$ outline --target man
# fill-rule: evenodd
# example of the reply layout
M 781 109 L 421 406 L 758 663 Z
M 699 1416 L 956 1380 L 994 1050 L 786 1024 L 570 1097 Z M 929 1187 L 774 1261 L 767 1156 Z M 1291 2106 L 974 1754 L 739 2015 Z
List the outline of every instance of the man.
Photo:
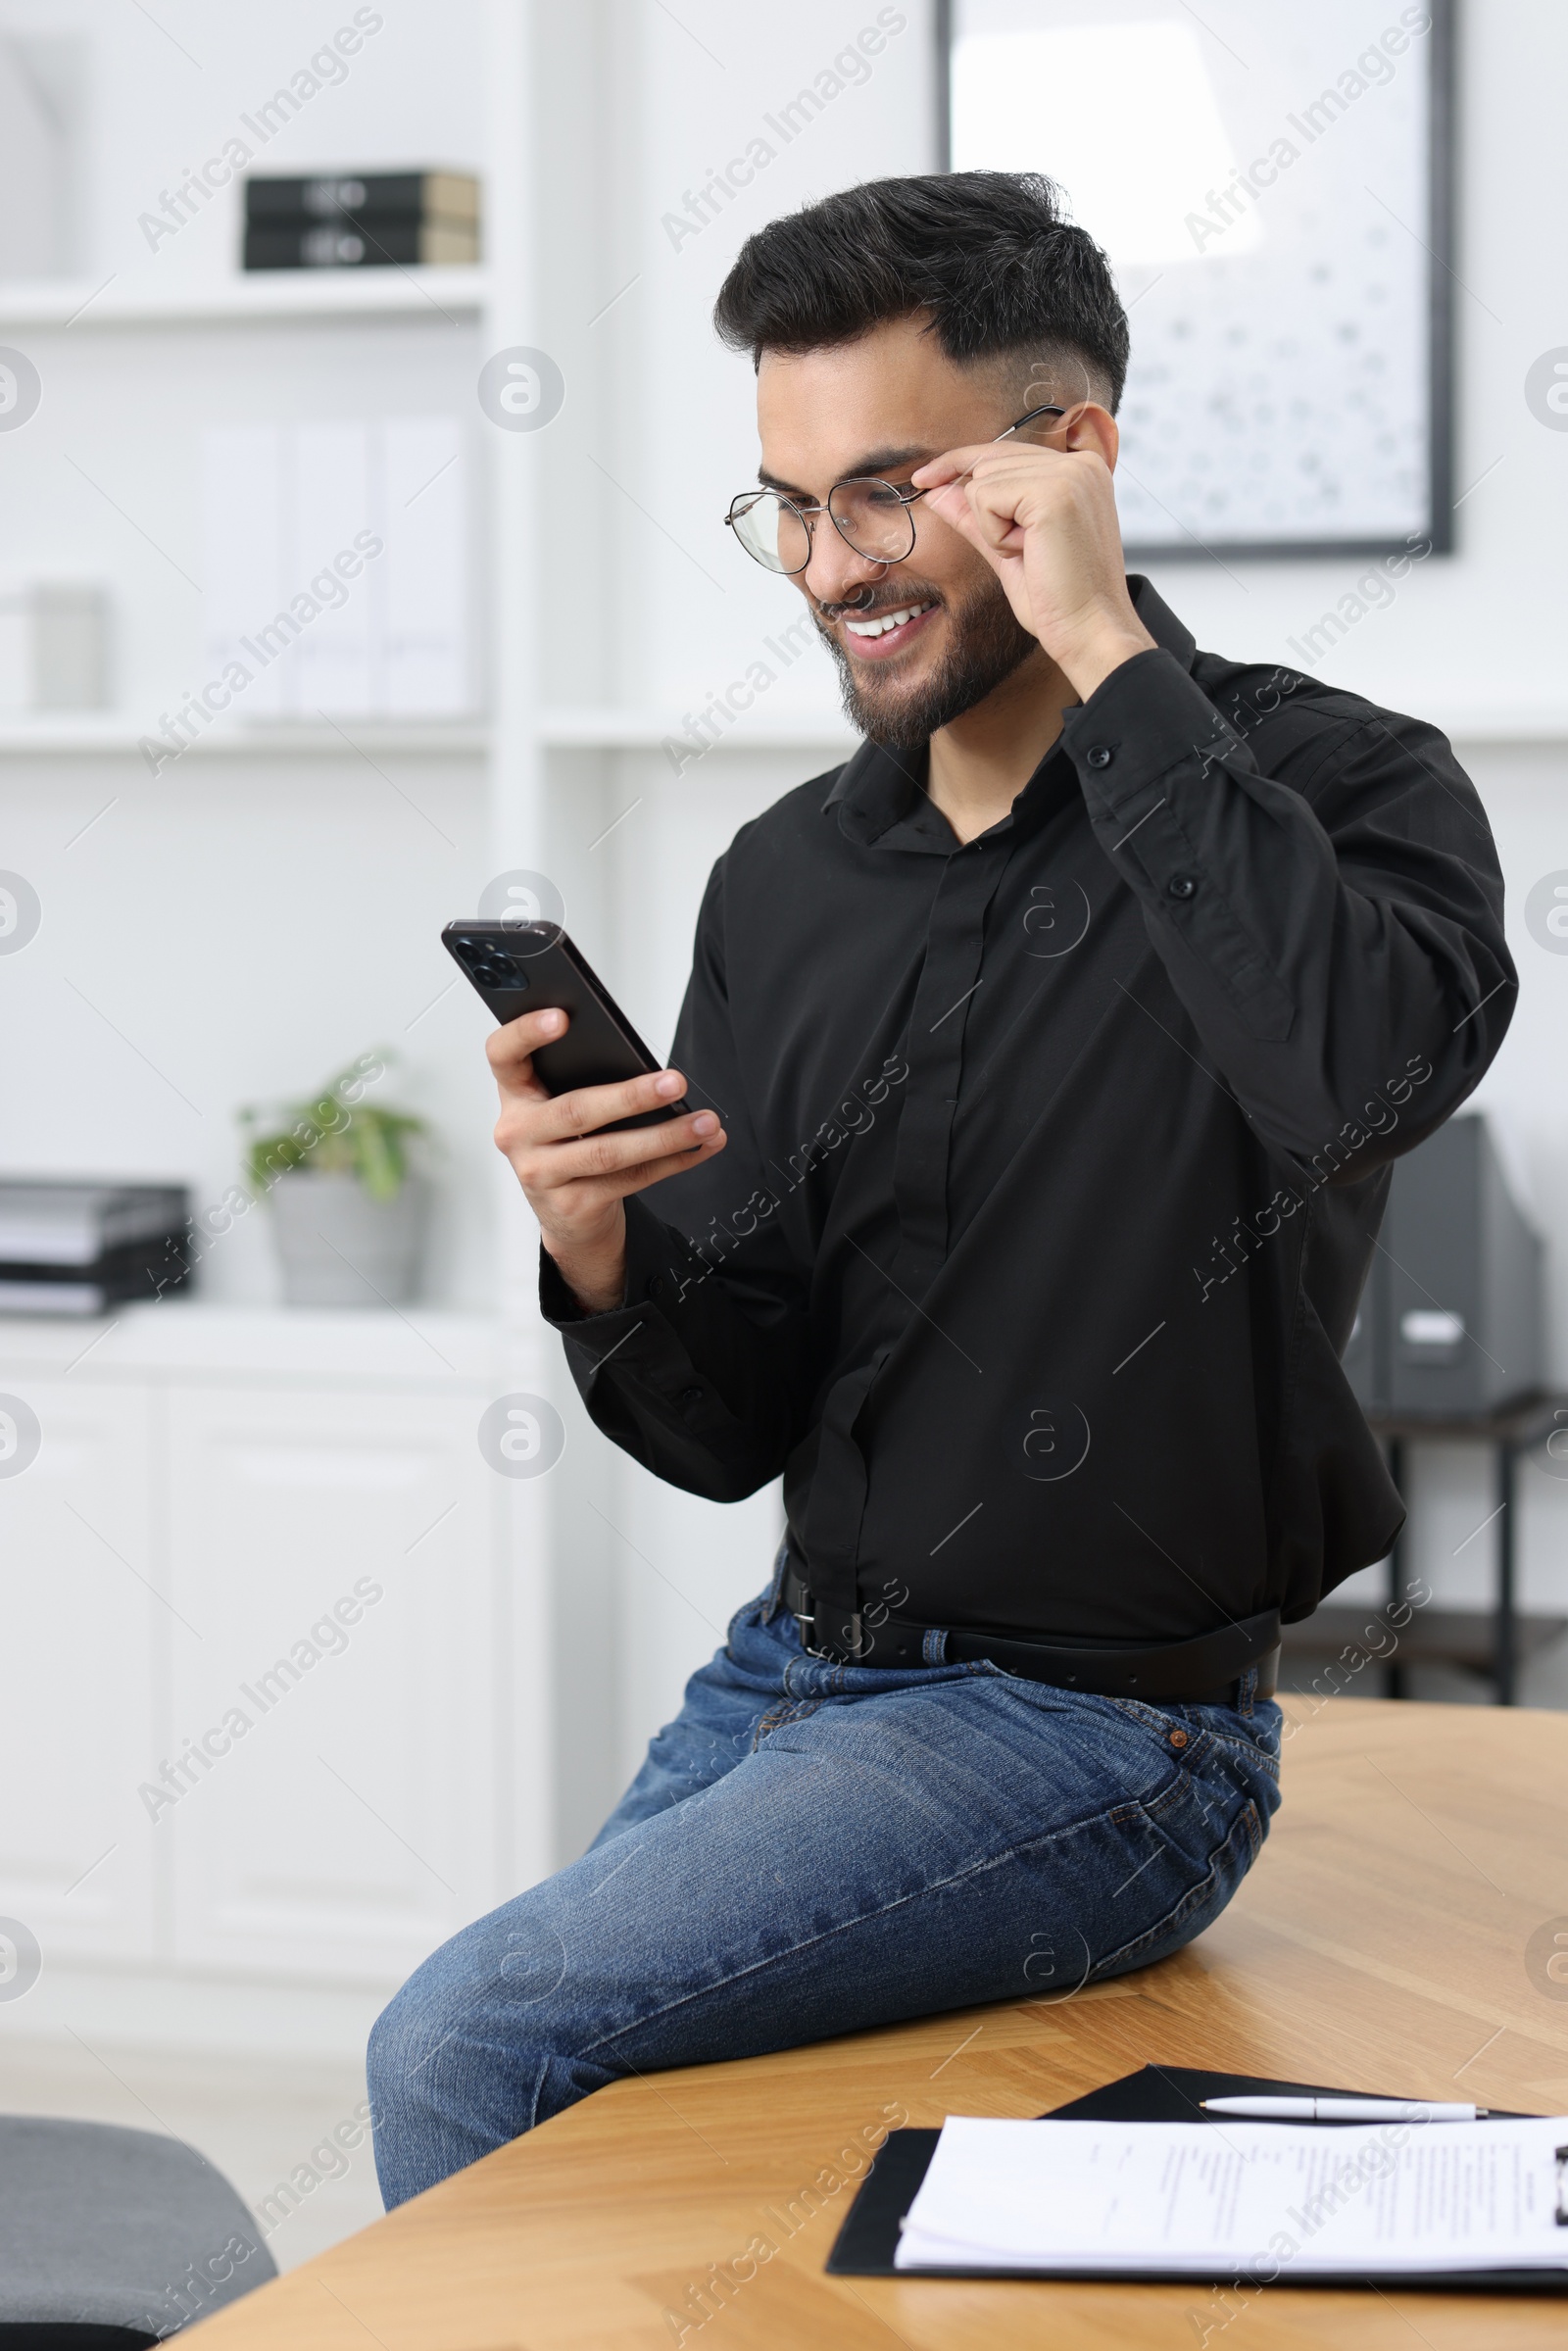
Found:
M 783 1476 L 788 1537 L 769 1592 L 741 1611 L 588 1855 L 461 1935 L 417 1971 L 375 2029 L 370 2068 L 382 2188 L 394 2204 L 620 2075 L 757 2052 L 935 2009 L 1071 1989 L 1168 1954 L 1202 1930 L 1237 1888 L 1277 1803 L 1278 1708 L 1268 1699 L 1279 1628 L 1390 1546 L 1401 1509 L 1340 1367 L 1395 1158 L 1453 1111 L 1497 1051 L 1513 1003 L 1496 860 L 1475 793 L 1435 730 L 1292 672 L 1208 656 L 1122 557 L 1111 486 L 1128 330 L 1102 256 L 1036 177 L 971 173 L 859 186 L 752 237 L 719 295 L 718 331 L 756 359 L 762 467 L 728 518 L 742 549 L 802 592 L 839 667 L 860 751 L 744 828 L 710 878 L 670 1072 L 550 1101 L 529 1062 L 563 1015 L 524 1016 L 490 1039 L 506 1151 L 540 1222 L 543 1300 L 596 1424 L 657 1475 L 722 1501 Z M 603 1130 L 684 1090 L 700 1107 L 662 1126 Z

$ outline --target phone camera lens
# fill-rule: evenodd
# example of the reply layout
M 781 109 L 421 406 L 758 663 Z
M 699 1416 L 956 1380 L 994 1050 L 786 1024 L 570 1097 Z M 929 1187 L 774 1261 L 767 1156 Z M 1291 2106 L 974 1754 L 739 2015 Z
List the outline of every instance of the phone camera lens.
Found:
M 528 977 L 519 970 L 513 957 L 488 941 L 467 940 L 461 942 L 467 966 L 474 980 L 483 988 L 521 990 L 528 986 Z

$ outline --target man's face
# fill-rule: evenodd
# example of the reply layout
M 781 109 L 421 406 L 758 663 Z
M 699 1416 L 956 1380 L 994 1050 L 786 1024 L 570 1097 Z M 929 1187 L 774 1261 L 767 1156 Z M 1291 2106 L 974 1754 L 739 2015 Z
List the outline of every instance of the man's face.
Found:
M 839 667 L 847 711 L 858 731 L 895 748 L 913 748 L 986 696 L 1042 648 L 1017 621 L 993 568 L 976 550 L 916 501 L 908 510 L 916 530 L 909 558 L 888 566 L 852 550 L 825 514 L 815 517 L 810 562 L 795 578 Z M 1030 403 L 1002 368 L 956 367 L 915 318 L 881 325 L 852 344 L 798 355 L 764 352 L 758 375 L 762 481 L 805 505 L 823 504 L 837 481 L 869 475 L 905 487 L 916 465 L 957 445 L 993 439 Z

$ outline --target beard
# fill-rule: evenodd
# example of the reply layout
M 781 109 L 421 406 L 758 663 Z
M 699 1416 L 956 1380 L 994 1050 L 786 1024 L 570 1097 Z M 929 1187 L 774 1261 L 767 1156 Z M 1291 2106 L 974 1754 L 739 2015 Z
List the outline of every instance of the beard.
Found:
M 952 644 L 938 665 L 916 685 L 901 688 L 895 675 L 884 677 L 875 669 L 858 669 L 833 634 L 817 619 L 818 628 L 838 669 L 843 707 L 851 725 L 861 735 L 889 751 L 909 752 L 922 748 L 930 736 L 983 701 L 1039 649 L 1038 640 L 1019 624 L 1000 581 L 993 574 L 977 585 L 974 593 L 958 606 L 917 582 L 901 580 L 898 600 L 880 599 L 870 610 L 891 610 L 929 601 L 945 606 L 952 623 Z

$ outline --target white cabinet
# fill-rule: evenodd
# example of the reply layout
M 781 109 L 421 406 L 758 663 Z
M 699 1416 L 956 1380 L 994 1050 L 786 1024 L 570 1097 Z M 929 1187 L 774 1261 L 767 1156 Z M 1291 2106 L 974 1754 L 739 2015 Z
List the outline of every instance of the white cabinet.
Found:
M 103 1332 L 0 1323 L 0 1393 L 19 1396 L 37 1418 L 43 1442 L 22 1473 L 0 1477 L 0 1707 L 6 1785 L 0 1811 L 0 1914 L 22 1920 L 53 1960 L 298 1983 L 393 1984 L 451 1933 L 537 1874 L 548 1845 L 546 1690 L 519 1687 L 509 1649 L 516 1590 L 536 1593 L 546 1519 L 518 1515 L 516 1491 L 489 1467 L 476 1442 L 480 1415 L 497 1395 L 533 1382 L 502 1374 L 499 1334 L 473 1317 L 271 1314 L 170 1306 L 132 1309 Z
M 474 1442 L 478 1404 L 439 1394 L 372 1395 L 309 1390 L 172 1392 L 169 1399 L 170 1558 L 174 1605 L 201 1637 L 173 1628 L 172 1795 L 156 1809 L 175 1858 L 174 1955 L 181 1963 L 327 1975 L 401 1975 L 492 1897 L 495 1797 L 492 1594 L 497 1482 Z
M 0 1724 L 3 1728 L 4 1798 L 0 1806 L 0 1911 L 23 1922 L 48 1952 L 84 1958 L 148 1956 L 156 1944 L 155 1873 L 149 1822 L 133 1796 L 141 1758 L 153 1741 L 169 1622 L 152 1539 L 154 1402 L 146 1388 L 114 1392 L 68 1377 L 38 1378 L 3 1369 L 0 1389 L 17 1395 L 36 1418 L 42 1438 L 36 1455 L 22 1473 L 0 1478 Z

